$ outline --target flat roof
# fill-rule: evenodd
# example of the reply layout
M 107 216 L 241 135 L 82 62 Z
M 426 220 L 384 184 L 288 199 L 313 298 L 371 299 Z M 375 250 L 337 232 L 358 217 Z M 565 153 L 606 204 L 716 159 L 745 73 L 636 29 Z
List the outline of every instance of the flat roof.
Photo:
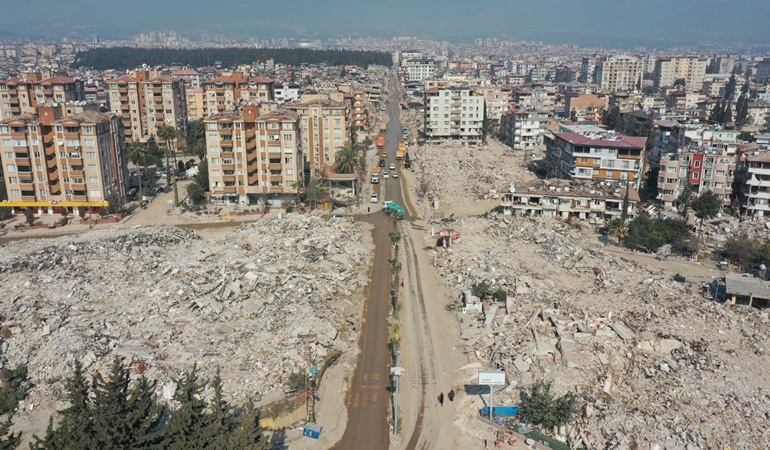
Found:
M 770 282 L 761 280 L 757 278 L 750 276 L 734 273 L 728 273 L 725 278 L 726 292 L 729 295 L 734 295 L 751 297 L 763 299 L 770 299 Z

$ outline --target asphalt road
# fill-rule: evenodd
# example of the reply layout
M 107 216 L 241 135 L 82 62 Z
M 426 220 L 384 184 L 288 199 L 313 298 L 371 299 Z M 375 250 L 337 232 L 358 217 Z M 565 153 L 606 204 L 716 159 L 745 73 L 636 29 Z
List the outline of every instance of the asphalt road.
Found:
M 374 225 L 373 235 L 375 246 L 374 261 L 368 291 L 368 298 L 359 343 L 360 352 L 358 364 L 354 372 L 347 404 L 349 418 L 343 437 L 334 448 L 340 450 L 389 449 L 389 437 L 388 409 L 390 401 L 390 373 L 391 355 L 388 347 L 389 331 L 388 317 L 390 312 L 390 268 L 391 248 L 390 233 L 395 231 L 394 220 L 380 211 L 362 219 Z M 401 138 L 402 130 L 396 114 L 397 100 L 395 95 L 387 107 L 389 118 L 386 133 L 387 170 L 393 172 L 388 168 L 391 163 L 396 163 L 395 156 Z M 380 204 L 371 206 L 381 208 L 385 199 L 404 205 L 400 183 L 401 178 L 381 179 L 378 187 Z

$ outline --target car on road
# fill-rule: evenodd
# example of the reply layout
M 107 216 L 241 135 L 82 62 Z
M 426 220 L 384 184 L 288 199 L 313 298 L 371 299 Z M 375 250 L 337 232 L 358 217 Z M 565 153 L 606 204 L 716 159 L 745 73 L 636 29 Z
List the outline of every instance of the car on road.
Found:
M 386 165 L 386 163 L 384 159 L 381 159 L 379 162 L 379 166 L 381 167 L 385 167 Z
M 396 170 L 396 167 L 394 163 L 391 163 L 389 167 L 391 171 L 392 170 Z
M 389 178 L 389 173 L 386 171 L 384 171 L 383 174 L 383 178 L 385 179 Z
M 395 171 L 393 171 L 391 176 L 394 178 L 398 178 L 398 173 Z
M 370 199 L 371 203 L 377 203 L 378 201 L 378 196 L 376 192 L 373 192 Z

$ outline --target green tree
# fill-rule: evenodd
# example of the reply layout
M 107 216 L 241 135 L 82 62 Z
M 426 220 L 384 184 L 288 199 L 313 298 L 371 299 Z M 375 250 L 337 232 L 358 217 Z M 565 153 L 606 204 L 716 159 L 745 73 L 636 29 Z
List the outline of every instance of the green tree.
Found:
M 35 441 L 30 447 L 34 449 L 59 450 L 89 450 L 99 447 L 95 439 L 94 432 L 93 410 L 89 398 L 89 385 L 85 377 L 81 363 L 76 361 L 73 370 L 73 375 L 65 382 L 65 388 L 70 405 L 61 412 L 61 418 L 58 428 L 53 429 L 53 417 L 49 422 L 49 426 L 44 440 L 40 440 L 37 436 L 32 436 Z
M 175 162 L 176 160 L 176 154 L 173 150 L 173 144 L 177 137 L 177 130 L 172 126 L 164 123 L 157 128 L 157 136 L 165 143 L 166 151 L 166 163 L 167 183 L 167 187 L 171 187 L 172 178 L 173 174 L 172 173 L 169 159 L 173 152 Z M 177 183 L 174 181 L 174 206 L 178 206 L 178 200 Z
M 748 119 L 748 115 L 749 83 L 747 82 L 743 84 L 741 89 L 741 93 L 736 104 L 736 117 L 735 122 L 736 126 L 741 127 L 747 123 Z
M 299 179 L 291 183 L 291 188 L 295 190 L 296 196 L 295 200 L 298 205 L 301 201 L 301 193 L 304 186 L 304 183 L 302 179 Z
M 691 207 L 696 217 L 700 220 L 699 229 L 699 235 L 701 230 L 704 220 L 715 217 L 721 209 L 722 201 L 719 197 L 710 190 L 706 190 L 692 200 Z
M 28 208 L 24 210 L 25 219 L 27 223 L 28 226 L 33 226 L 36 220 L 36 218 L 34 214 L 30 208 Z
M 227 440 L 230 435 L 232 410 L 228 403 L 224 400 L 222 388 L 222 381 L 218 367 L 215 376 L 211 383 L 214 392 L 213 397 L 209 405 L 210 416 L 206 428 L 202 431 L 203 435 L 207 437 L 209 448 L 225 450 L 228 449 Z
M 26 397 L 30 387 L 30 383 L 28 379 L 28 370 L 26 364 L 20 364 L 13 369 L 7 368 L 3 369 L 0 373 L 0 378 L 5 380 L 0 388 L 0 415 L 5 414 L 13 413 L 17 407 L 19 402 Z M 0 436 L 5 434 L 0 430 Z
M 105 449 L 117 449 L 126 448 L 132 443 L 128 440 L 131 436 L 130 424 L 125 421 L 128 412 L 127 401 L 130 378 L 128 372 L 125 368 L 123 362 L 120 358 L 115 358 L 107 378 L 97 376 L 94 381 L 93 391 L 94 395 L 92 408 L 93 416 L 93 429 L 94 439 L 98 448 Z
M 227 440 L 227 449 L 258 450 L 266 450 L 271 447 L 269 440 L 262 437 L 262 429 L 259 424 L 260 415 L 258 410 L 254 405 L 253 401 L 250 398 L 236 419 L 232 429 Z
M 206 200 L 206 196 L 205 191 L 198 183 L 194 182 L 189 184 L 186 188 L 188 198 L 192 203 L 197 205 L 202 203 Z
M 693 193 L 693 189 L 692 185 L 690 181 L 691 175 L 691 170 L 688 164 L 686 178 L 683 183 L 684 183 L 680 192 L 676 200 L 679 210 L 680 215 L 687 221 L 688 212 L 691 202 Z
M 645 175 L 643 183 L 643 191 L 645 196 L 645 200 L 652 200 L 656 199 L 659 194 L 658 185 L 658 181 L 660 174 L 660 165 L 656 163 L 651 163 L 649 168 Z
M 335 172 L 347 174 L 354 173 L 359 164 L 359 154 L 361 150 L 357 144 L 351 142 L 347 142 L 341 147 L 339 147 L 335 153 L 335 158 L 334 167 Z
M 732 105 L 728 100 L 725 107 L 720 122 L 723 123 L 728 124 L 732 122 L 733 120 L 733 116 Z
M 685 88 L 686 86 L 686 79 L 684 78 L 679 78 L 675 80 L 673 86 L 676 87 L 680 87 Z
M 9 430 L 12 424 L 12 421 L 10 415 L 4 422 L 0 422 L 0 450 L 12 450 L 18 448 L 21 442 L 21 437 L 22 433 L 15 434 Z
M 648 252 L 654 252 L 663 245 L 668 244 L 672 244 L 677 241 L 688 237 L 690 233 L 685 221 L 668 219 L 654 219 L 645 211 L 641 211 L 635 219 L 628 223 L 628 231 L 624 241 L 625 246 L 633 250 L 642 250 Z
M 606 122 L 607 127 L 614 130 L 619 131 L 620 124 L 621 120 L 621 114 L 619 106 L 612 106 L 608 112 Z
M 198 164 L 198 172 L 193 178 L 193 182 L 201 187 L 205 192 L 209 192 L 209 178 L 208 165 L 207 160 L 204 159 L 201 163 Z
M 618 245 L 623 245 L 623 241 L 628 235 L 628 225 L 625 220 L 621 217 L 617 217 L 607 222 L 608 235 L 615 238 L 617 241 Z
M 197 373 L 197 364 L 190 371 L 186 372 L 182 379 L 177 381 L 177 388 L 174 398 L 180 405 L 178 409 L 173 412 L 163 433 L 163 438 L 167 445 L 168 450 L 206 449 L 210 439 L 202 433 L 208 424 L 210 419 L 206 413 L 207 404 L 201 397 L 204 386 L 199 380 Z
M 151 382 L 143 375 L 135 381 L 129 390 L 126 402 L 126 415 L 123 419 L 129 433 L 127 440 L 134 448 L 153 448 L 161 442 L 161 426 L 167 414 L 166 408 L 158 404 L 154 394 L 156 382 Z
M 728 239 L 723 246 L 723 257 L 728 260 L 743 270 L 749 270 L 755 268 L 761 264 L 766 266 L 770 266 L 770 241 L 762 240 L 754 238 L 750 238 L 744 235 Z
M 128 145 L 127 151 L 129 160 L 136 166 L 139 167 L 138 173 L 139 173 L 139 187 L 140 199 L 144 192 L 142 185 L 142 179 L 145 173 L 148 160 L 150 155 L 146 144 L 137 142 L 134 142 Z
M 205 135 L 205 125 L 202 119 L 197 119 L 188 127 L 186 139 L 187 145 L 187 153 L 198 156 L 200 159 L 204 159 L 206 154 Z
M 735 93 L 737 85 L 737 81 L 734 72 L 730 77 L 724 91 L 723 99 L 728 103 L 732 101 Z
M 555 397 L 551 391 L 551 383 L 540 380 L 533 384 L 529 391 L 522 393 L 521 408 L 525 417 L 535 424 L 540 425 L 548 429 L 568 424 L 572 421 L 577 409 L 577 395 L 570 393 L 560 397 Z

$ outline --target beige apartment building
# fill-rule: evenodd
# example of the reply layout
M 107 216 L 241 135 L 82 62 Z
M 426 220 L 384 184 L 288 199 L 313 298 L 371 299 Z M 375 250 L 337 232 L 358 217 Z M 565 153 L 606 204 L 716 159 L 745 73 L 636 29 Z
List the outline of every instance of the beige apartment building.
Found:
M 660 168 L 658 181 L 659 199 L 664 207 L 669 209 L 680 207 L 677 199 L 688 182 L 692 188 L 693 193 L 697 195 L 707 190 L 711 190 L 722 202 L 725 207 L 730 204 L 733 191 L 733 184 L 736 165 L 736 157 L 714 148 L 709 148 L 704 150 L 694 151 L 686 151 L 675 153 L 667 153 L 660 159 Z
M 672 86 L 679 79 L 685 79 L 685 89 L 695 91 L 701 90 L 708 66 L 708 59 L 695 57 L 679 57 L 677 58 L 658 58 L 655 63 L 654 80 L 654 85 L 656 89 Z
M 274 80 L 256 76 L 247 77 L 242 73 L 237 72 L 227 76 L 223 76 L 201 83 L 204 93 L 203 106 L 200 113 L 203 118 L 216 114 L 235 111 L 239 104 L 251 102 L 264 102 L 273 101 L 274 96 L 273 89 Z
M 129 183 L 123 131 L 121 118 L 117 114 L 87 111 L 71 116 L 62 117 L 61 109 L 47 106 L 40 106 L 36 115 L 27 113 L 0 121 L 0 155 L 9 202 L 2 205 L 14 208 L 32 208 L 36 214 L 51 214 L 65 209 L 76 214 L 80 208 L 99 209 L 113 196 L 125 198 Z
M 37 106 L 52 103 L 62 103 L 76 101 L 81 101 L 85 99 L 84 82 L 69 77 L 59 76 L 42 79 L 38 74 L 30 73 L 23 77 L 11 78 L 0 82 L 0 119 L 10 118 L 14 116 L 27 113 L 34 114 Z
M 499 123 L 504 112 L 508 110 L 512 97 L 512 88 L 508 87 L 494 86 L 473 87 L 474 92 L 478 93 L 484 97 L 485 105 L 486 118 L 494 123 Z
M 614 91 L 619 90 L 636 90 L 641 83 L 643 72 L 643 60 L 629 55 L 613 55 L 597 62 L 594 74 L 594 83 L 600 85 L 601 89 Z
M 424 131 L 427 139 L 458 139 L 466 141 L 481 141 L 483 133 L 482 129 L 485 104 L 484 97 L 467 88 L 452 87 L 453 88 L 433 88 L 424 90 Z
M 276 110 L 260 115 L 258 106 L 244 106 L 241 114 L 227 113 L 214 115 L 204 120 L 205 126 L 210 189 L 213 200 L 228 203 L 255 204 L 260 201 L 280 204 L 296 195 L 297 189 L 296 183 L 302 180 L 302 170 L 303 164 L 300 143 L 301 134 L 299 116 L 292 111 Z
M 336 150 L 341 147 L 348 141 L 346 112 L 344 103 L 336 102 L 329 100 L 319 100 L 289 105 L 286 107 L 298 114 L 300 118 L 302 153 L 311 172 L 314 176 L 319 176 L 334 166 Z
M 187 125 L 187 105 L 184 84 L 182 80 L 166 76 L 159 76 L 149 79 L 149 72 L 138 71 L 132 76 L 127 75 L 109 81 L 107 85 L 110 110 L 118 114 L 122 117 L 127 143 L 138 142 L 143 142 L 156 134 L 158 127 L 165 124 L 175 127 L 178 134 L 183 139 L 177 139 L 175 143 L 178 148 L 184 145 Z

